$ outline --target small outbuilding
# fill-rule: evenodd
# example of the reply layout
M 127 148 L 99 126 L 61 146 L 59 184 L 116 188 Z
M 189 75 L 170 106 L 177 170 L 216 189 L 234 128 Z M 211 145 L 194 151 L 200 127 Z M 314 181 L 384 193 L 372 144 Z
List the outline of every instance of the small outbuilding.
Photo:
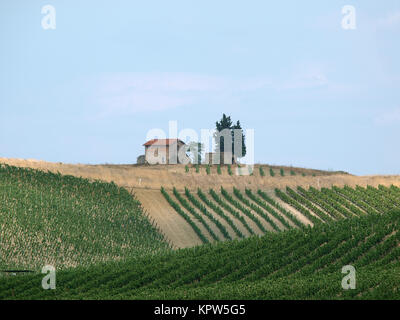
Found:
M 142 165 L 146 164 L 145 155 L 141 155 L 137 157 L 137 164 Z

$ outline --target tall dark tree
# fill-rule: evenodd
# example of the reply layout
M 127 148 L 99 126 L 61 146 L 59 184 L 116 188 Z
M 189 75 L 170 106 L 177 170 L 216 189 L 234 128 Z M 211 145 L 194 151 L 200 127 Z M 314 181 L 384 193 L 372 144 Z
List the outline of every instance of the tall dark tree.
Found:
M 236 124 L 232 128 L 232 136 L 233 134 L 234 135 L 234 130 L 240 130 L 242 138 L 242 143 L 241 148 L 242 146 L 242 151 L 239 157 L 243 157 L 246 155 L 246 151 L 245 136 L 239 120 L 238 120 Z M 234 141 L 234 136 L 233 136 L 232 140 L 233 144 L 232 146 L 232 150 L 233 154 L 235 154 Z
M 240 155 L 239 154 L 239 158 L 244 157 L 246 154 L 245 136 L 243 132 L 243 130 L 239 121 L 238 120 L 234 126 L 230 116 L 226 116 L 224 113 L 220 121 L 216 122 L 216 134 L 214 135 L 216 146 L 216 151 L 224 152 L 225 150 L 225 144 L 224 137 L 217 134 L 225 129 L 227 129 L 231 131 L 232 143 L 231 152 L 232 150 L 232 160 L 237 160 L 236 159 L 234 159 L 235 151 L 235 134 L 234 136 L 235 131 L 233 130 L 241 130 L 242 140 L 242 151 Z
M 231 130 L 232 128 L 232 122 L 230 116 L 227 117 L 224 113 L 222 119 L 218 122 L 216 122 L 216 128 L 217 132 L 220 132 L 224 130 L 225 129 Z M 221 152 L 225 152 L 224 139 L 222 136 L 219 140 L 216 133 L 215 137 L 216 145 L 216 150 L 218 150 Z

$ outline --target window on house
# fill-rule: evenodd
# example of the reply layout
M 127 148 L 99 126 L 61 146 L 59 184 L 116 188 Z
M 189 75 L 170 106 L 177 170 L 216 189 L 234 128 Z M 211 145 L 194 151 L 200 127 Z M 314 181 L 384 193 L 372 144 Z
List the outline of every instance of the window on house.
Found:
M 156 148 L 154 152 L 154 156 L 157 157 L 158 157 L 158 148 Z

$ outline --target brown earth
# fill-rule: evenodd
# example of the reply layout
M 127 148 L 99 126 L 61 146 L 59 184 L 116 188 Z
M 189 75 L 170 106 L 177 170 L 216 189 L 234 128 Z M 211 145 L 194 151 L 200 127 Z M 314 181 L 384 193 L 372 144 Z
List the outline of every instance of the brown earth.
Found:
M 284 167 L 286 176 L 281 177 L 277 168 L 275 171 L 276 175 L 271 177 L 268 171 L 269 165 L 263 165 L 266 176 L 261 177 L 258 170 L 259 165 L 255 166 L 254 176 L 244 176 L 228 175 L 226 167 L 222 167 L 222 174 L 218 175 L 214 166 L 211 173 L 207 175 L 203 166 L 200 169 L 200 173 L 195 173 L 195 168 L 190 168 L 190 172 L 186 174 L 184 165 L 162 165 L 148 166 L 126 165 L 93 165 L 56 163 L 34 160 L 0 158 L 0 163 L 23 167 L 27 167 L 92 179 L 97 179 L 109 182 L 114 181 L 117 185 L 132 189 L 149 189 L 160 190 L 161 185 L 167 189 L 177 188 L 182 191 L 186 187 L 194 190 L 199 187 L 206 190 L 210 188 L 229 188 L 236 187 L 240 189 L 248 188 L 255 189 L 259 188 L 267 190 L 279 188 L 302 186 L 327 187 L 334 185 L 339 186 L 348 185 L 352 187 L 356 185 L 364 186 L 368 185 L 375 186 L 380 184 L 400 186 L 400 176 L 394 175 L 385 175 L 356 176 L 340 172 L 322 171 L 298 168 L 292 168 L 298 174 L 294 176 L 289 175 L 290 167 Z M 301 176 L 302 171 L 306 173 L 305 177 Z M 312 176 L 313 172 L 317 176 Z
M 151 190 L 137 189 L 135 193 L 136 198 L 140 201 L 145 210 L 161 229 L 164 235 L 167 239 L 174 247 L 179 248 L 189 247 L 199 245 L 203 242 L 200 239 L 193 231 L 190 225 L 180 216 L 173 209 L 167 202 L 159 190 Z
M 221 186 L 229 190 L 235 187 L 242 190 L 248 188 L 255 190 L 262 189 L 272 196 L 274 188 L 279 188 L 303 186 L 304 187 L 313 186 L 317 188 L 348 185 L 352 187 L 357 185 L 364 186 L 370 185 L 375 187 L 381 184 L 386 186 L 393 185 L 400 186 L 400 176 L 392 175 L 382 176 L 378 175 L 364 176 L 356 176 L 341 172 L 322 171 L 309 169 L 263 165 L 265 176 L 260 176 L 259 165 L 255 165 L 254 176 L 246 176 L 228 175 L 226 167 L 222 167 L 222 174 L 218 176 L 216 166 L 211 168 L 211 174 L 207 175 L 204 166 L 200 167 L 200 172 L 196 173 L 194 167 L 190 167 L 190 172 L 186 174 L 184 165 L 163 165 L 149 166 L 127 165 L 92 165 L 55 163 L 33 160 L 0 158 L 0 163 L 22 167 L 28 167 L 68 175 L 111 182 L 123 187 L 134 193 L 149 215 L 155 222 L 169 241 L 177 248 L 191 247 L 202 243 L 185 220 L 177 214 L 171 206 L 165 200 L 160 191 L 161 186 L 170 191 L 174 186 L 181 192 L 186 187 L 194 191 L 200 188 L 207 192 L 211 188 L 218 190 Z M 306 223 L 310 223 L 297 211 L 275 198 L 280 204 Z M 269 173 L 270 166 L 274 170 L 275 176 L 271 177 Z M 282 167 L 285 171 L 285 176 L 280 176 L 279 171 Z M 290 175 L 290 170 L 294 171 L 296 175 Z M 303 178 L 302 173 L 307 174 Z

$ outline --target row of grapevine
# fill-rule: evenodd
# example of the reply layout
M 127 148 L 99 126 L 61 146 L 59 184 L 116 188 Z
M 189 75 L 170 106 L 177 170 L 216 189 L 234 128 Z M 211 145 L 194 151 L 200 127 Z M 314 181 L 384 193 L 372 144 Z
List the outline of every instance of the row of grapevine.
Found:
M 232 228 L 235 233 L 239 238 L 243 238 L 244 236 L 243 234 L 234 223 L 230 217 L 224 213 L 224 211 L 216 204 L 208 199 L 206 195 L 202 192 L 200 188 L 199 187 L 197 194 L 201 200 L 217 214 L 226 221 L 228 225 Z
M 340 220 L 331 224 L 318 224 L 313 228 L 302 230 L 292 229 L 282 233 L 268 233 L 262 237 L 253 237 L 239 241 L 231 241 L 144 257 L 130 261 L 118 262 L 57 272 L 57 290 L 43 290 L 40 285 L 43 274 L 37 273 L 21 277 L 5 277 L 0 282 L 0 299 L 106 299 L 283 299 L 400 299 L 400 263 L 400 212 L 393 211 L 382 215 L 374 214 Z M 353 265 L 357 273 L 357 284 L 354 290 L 343 290 L 341 283 L 344 276 L 341 271 L 344 265 Z
M 390 189 L 385 187 L 379 184 L 378 189 L 372 188 L 372 191 L 381 196 L 383 200 L 388 200 L 395 208 L 400 209 L 400 205 L 399 203 L 400 199 L 397 195 L 390 192 Z M 370 185 L 366 187 L 369 189 L 371 189 Z
M 209 193 L 211 199 L 199 188 L 197 194 L 200 200 L 213 211 L 211 212 L 185 187 L 185 196 L 192 204 L 220 229 L 223 234 L 225 234 L 224 226 L 213 216 L 215 214 L 221 217 L 230 226 L 240 239 L 243 235 L 229 216 L 230 214 L 235 218 L 248 230 L 251 236 L 255 231 L 251 228 L 246 220 L 247 218 L 253 221 L 263 233 L 267 231 L 259 218 L 266 221 L 274 231 L 281 231 L 293 228 L 288 221 L 290 221 L 296 226 L 301 228 L 304 226 L 293 214 L 286 210 L 273 200 L 268 197 L 268 201 L 273 203 L 271 205 L 267 204 L 262 198 L 266 197 L 260 189 L 261 198 L 253 194 L 248 188 L 243 195 L 238 188 L 233 188 L 233 195 L 229 194 L 227 190 L 221 187 L 221 193 L 219 196 L 212 188 Z M 181 204 L 187 210 L 191 213 L 198 215 L 185 201 L 179 193 L 175 189 L 174 193 Z M 274 219 L 280 222 L 284 228 L 279 227 Z M 236 201 L 233 196 L 238 199 Z
M 304 225 L 290 213 L 277 204 L 275 209 L 256 196 L 247 189 L 243 195 L 238 188 L 233 188 L 233 194 L 229 194 L 227 190 L 221 187 L 221 193 L 217 194 L 214 190 L 210 189 L 209 194 L 210 198 L 199 188 L 197 194 L 198 198 L 186 187 L 184 194 L 179 193 L 174 187 L 173 194 L 178 201 L 177 203 L 170 198 L 166 198 L 176 211 L 187 220 L 192 227 L 196 225 L 195 221 L 199 221 L 215 241 L 222 240 L 213 231 L 213 225 L 220 231 L 224 239 L 233 240 L 227 229 L 227 225 L 231 227 L 237 238 L 245 237 L 239 228 L 244 227 L 250 235 L 255 235 L 255 232 L 246 219 L 252 220 L 261 232 L 266 233 L 267 229 L 260 219 L 263 220 L 271 226 L 271 230 L 278 232 L 294 228 L 288 221 L 292 221 L 295 226 L 302 227 Z M 163 189 L 164 196 L 168 193 Z M 277 225 L 278 220 L 282 226 Z M 217 217 L 222 218 L 221 222 Z M 194 231 L 198 233 L 199 229 Z M 234 223 L 233 219 L 237 220 Z
M 193 221 L 182 209 L 179 205 L 179 204 L 174 201 L 169 195 L 163 187 L 161 187 L 161 192 L 169 204 L 174 208 L 176 212 L 186 220 L 204 244 L 209 242 L 207 238 L 204 235 L 199 228 Z
M 96 263 L 142 256 L 168 250 L 169 246 L 156 223 L 147 216 L 140 204 L 127 190 L 114 184 L 51 173 L 43 171 L 0 164 L 0 269 L 25 269 L 32 270 L 43 266 L 44 261 L 50 263 L 59 269 L 67 268 L 77 265 L 86 266 Z
M 226 200 L 235 207 L 243 213 L 255 223 L 262 232 L 266 232 L 265 228 L 257 217 L 248 209 L 244 207 L 241 203 L 237 201 L 222 187 L 221 188 L 221 193 Z
M 299 186 L 296 191 L 287 186 L 285 192 L 278 189 L 275 190 L 276 196 L 308 218 L 314 223 L 318 222 L 312 213 L 319 217 L 322 221 L 329 223 L 346 218 L 359 217 L 369 214 L 373 214 L 384 213 L 391 210 L 400 209 L 400 195 L 397 191 L 394 185 L 389 188 L 382 186 L 375 188 L 368 186 L 364 188 L 357 186 L 354 188 L 347 186 L 340 188 L 334 185 L 331 189 L 325 188 L 319 190 L 313 187 L 309 187 L 308 190 Z
M 284 202 L 293 207 L 305 216 L 309 220 L 315 225 L 321 223 L 321 220 L 312 215 L 308 209 L 299 204 L 299 202 L 294 199 L 286 194 L 286 193 L 276 188 L 275 191 L 276 196 Z
M 245 194 L 252 200 L 261 207 L 273 216 L 279 221 L 280 221 L 283 226 L 287 229 L 291 229 L 292 228 L 290 224 L 284 219 L 282 215 L 281 215 L 275 210 L 270 206 L 258 197 L 257 196 L 253 194 L 251 190 L 246 188 L 245 190 Z
M 365 214 L 362 210 L 343 197 L 338 194 L 334 190 L 326 188 L 322 188 L 321 191 L 327 198 L 331 199 L 331 201 L 335 201 L 339 204 L 348 209 L 348 211 L 353 213 L 353 214 L 357 216 L 361 216 Z
M 357 186 L 353 189 L 352 189 L 348 187 L 345 188 L 351 189 L 352 192 L 363 199 L 363 201 L 376 211 L 382 213 L 387 211 L 391 209 L 391 206 L 387 205 L 386 200 L 379 199 L 379 197 L 374 194 L 371 194 L 370 190 L 362 188 L 363 187 Z
M 222 225 L 220 221 L 213 216 L 200 201 L 197 200 L 190 192 L 188 188 L 185 188 L 185 193 L 186 197 L 190 200 L 195 207 L 196 207 L 215 224 L 227 240 L 232 240 L 232 239 L 224 225 Z
M 396 202 L 400 200 L 400 188 L 397 187 L 393 185 L 390 187 L 389 188 L 382 185 L 379 185 L 378 187 L 381 192 L 386 195 L 390 195 Z
M 264 212 L 261 208 L 244 197 L 240 191 L 236 188 L 234 188 L 233 191 L 234 195 L 244 204 L 259 215 L 267 222 L 270 224 L 275 231 L 280 231 L 279 227 L 276 224 L 268 215 L 268 214 Z
M 218 195 L 212 190 L 210 190 L 211 198 L 214 198 L 215 203 L 209 199 L 206 194 L 199 189 L 197 193 L 199 200 L 192 194 L 188 188 L 185 188 L 185 194 L 180 194 L 175 187 L 173 190 L 173 194 L 178 201 L 178 203 L 173 200 L 162 187 L 162 192 L 167 201 L 175 210 L 179 214 L 189 223 L 199 237 L 204 243 L 208 242 L 207 238 L 201 231 L 195 221 L 198 221 L 207 231 L 214 240 L 217 241 L 223 240 L 218 237 L 213 230 L 213 224 L 218 229 L 226 240 L 232 240 L 231 236 L 226 228 L 226 226 L 217 219 L 216 216 L 220 216 L 232 229 L 235 234 L 238 238 L 243 238 L 244 236 L 237 226 L 227 214 L 221 208 L 221 203 L 225 204 L 223 208 L 229 212 L 242 223 L 244 227 L 248 230 L 250 234 L 254 234 L 253 230 L 248 225 L 244 218 L 237 212 L 227 204 L 222 202 Z M 201 200 L 214 211 L 211 212 L 199 201 Z M 207 217 L 208 221 L 204 218 Z M 219 200 L 215 200 L 216 197 Z M 188 212 L 187 214 L 184 210 Z
M 325 200 L 320 198 L 324 195 L 318 191 L 317 190 L 310 187 L 308 191 L 303 188 L 298 186 L 297 190 L 304 198 L 317 205 L 321 208 L 326 212 L 328 213 L 328 218 L 329 218 L 328 222 L 332 221 L 332 217 L 335 220 L 339 220 L 343 218 L 343 217 L 336 209 L 336 208 L 331 206 L 331 204 L 325 202 Z M 324 215 L 326 214 L 324 213 L 320 210 Z M 316 191 L 318 192 L 313 192 Z
M 337 193 L 353 203 L 355 205 L 367 213 L 370 214 L 378 213 L 378 211 L 366 203 L 362 196 L 359 192 L 355 192 L 355 190 L 347 186 L 343 188 L 338 188 L 340 187 L 333 186 L 332 189 Z
M 198 213 L 186 200 L 183 196 L 182 197 L 174 186 L 173 191 L 173 193 L 183 207 L 189 212 L 193 215 L 193 217 L 201 223 L 209 233 L 211 236 L 215 241 L 219 241 L 220 240 L 216 234 L 214 232 L 208 223 L 204 220 L 203 216 Z
M 214 201 L 224 209 L 231 214 L 237 219 L 239 220 L 249 233 L 250 235 L 254 235 L 254 232 L 250 227 L 247 222 L 241 214 L 231 206 L 227 203 L 212 189 L 211 188 L 209 192 Z
M 284 208 L 276 201 L 266 194 L 266 193 L 259 189 L 257 192 L 259 196 L 273 207 L 275 208 L 284 215 L 298 227 L 301 228 L 304 226 L 302 222 L 298 220 L 296 216 L 295 216 L 289 211 Z M 249 198 L 251 193 L 251 192 L 248 188 L 247 194 L 248 192 Z
M 286 187 L 287 194 L 291 197 L 296 201 L 297 201 L 302 205 L 306 207 L 317 215 L 322 221 L 330 223 L 330 222 L 334 221 L 333 217 L 331 215 L 327 214 L 317 207 L 313 202 L 309 200 L 305 197 L 304 196 L 297 193 L 295 191 L 288 187 Z M 310 198 L 314 201 L 315 201 L 315 197 L 308 195 L 308 198 Z M 317 204 L 320 205 L 320 203 Z
M 342 188 L 335 187 L 318 190 L 312 187 L 306 189 L 299 186 L 296 191 L 287 186 L 284 192 L 276 188 L 275 193 L 277 198 L 294 208 L 293 212 L 289 209 L 285 209 L 278 201 L 261 190 L 257 190 L 257 195 L 247 188 L 242 192 L 236 188 L 230 193 L 222 187 L 219 194 L 210 188 L 208 195 L 198 188 L 197 197 L 186 188 L 184 194 L 180 194 L 175 188 L 173 192 L 180 205 L 189 213 L 189 217 L 202 224 L 215 241 L 233 239 L 232 235 L 242 239 L 244 235 L 240 230 L 241 226 L 245 228 L 251 236 L 257 233 L 249 224 L 251 220 L 262 233 L 266 233 L 269 226 L 271 231 L 283 231 L 295 228 L 303 229 L 305 225 L 301 220 L 300 216 L 296 216 L 295 210 L 315 225 L 325 222 L 332 223 L 346 218 L 359 217 L 369 214 L 378 213 L 378 202 L 384 202 L 385 208 L 390 209 L 396 208 L 399 203 L 396 197 L 400 197 L 400 192 L 393 188 L 380 187 L 380 189 L 369 187 L 364 189 L 360 188 L 353 189 L 346 186 Z M 223 238 L 215 234 L 216 227 L 221 233 Z M 227 229 L 228 225 L 235 233 L 229 234 Z M 387 196 L 388 200 L 384 201 L 383 196 Z
M 195 164 L 191 166 L 194 167 L 196 173 L 199 173 L 201 167 L 204 167 L 205 170 L 208 176 L 212 173 L 211 172 L 212 165 L 208 164 L 203 165 L 205 166 L 198 165 L 200 164 Z M 226 165 L 226 171 L 228 175 L 233 175 L 234 173 L 232 169 L 232 165 L 227 164 L 229 165 Z M 259 176 L 261 177 L 265 177 L 266 175 L 264 168 L 261 166 L 259 166 Z M 280 176 L 282 177 L 286 176 L 286 171 L 282 168 L 281 167 L 278 171 Z M 218 175 L 222 174 L 221 164 L 216 164 L 217 170 L 216 170 Z M 276 174 L 273 168 L 269 167 L 269 175 L 273 178 Z M 295 176 L 298 174 L 292 169 L 290 169 L 289 174 L 290 172 L 290 176 Z M 189 165 L 185 165 L 185 172 L 188 173 L 190 172 L 190 167 Z M 238 168 L 240 173 L 241 164 L 237 164 L 237 168 Z M 301 172 L 301 176 L 305 177 L 307 173 Z M 312 174 L 313 177 L 316 174 Z M 250 174 L 253 175 L 253 172 Z
M 398 201 L 396 200 L 393 201 L 390 196 L 384 195 L 381 193 L 379 189 L 374 188 L 370 186 L 367 186 L 367 188 L 363 188 L 359 186 L 356 186 L 356 190 L 366 195 L 366 201 L 369 203 L 380 212 L 382 213 L 391 210 L 395 208 L 398 208 Z

